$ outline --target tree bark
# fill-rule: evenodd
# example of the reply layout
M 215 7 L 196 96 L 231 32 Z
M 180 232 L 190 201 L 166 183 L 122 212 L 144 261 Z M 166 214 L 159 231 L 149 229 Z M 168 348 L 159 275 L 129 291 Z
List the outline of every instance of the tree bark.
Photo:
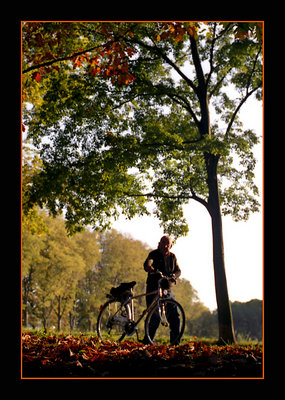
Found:
M 56 314 L 57 316 L 57 331 L 59 332 L 61 329 L 61 316 L 62 318 L 61 309 L 61 297 L 59 294 L 58 299 L 58 309 Z
M 217 168 L 219 157 L 212 154 L 206 153 L 205 156 L 208 177 L 207 182 L 209 190 L 208 206 L 208 210 L 210 214 L 212 223 L 213 251 L 214 274 L 218 316 L 219 330 L 219 342 L 235 343 L 235 339 L 232 314 L 228 293 L 227 283 L 225 270 L 224 253 L 222 222 L 217 175 Z
M 43 307 L 42 314 L 42 322 L 44 330 L 44 333 L 48 332 L 47 331 L 47 320 L 48 320 L 47 316 L 46 307 Z

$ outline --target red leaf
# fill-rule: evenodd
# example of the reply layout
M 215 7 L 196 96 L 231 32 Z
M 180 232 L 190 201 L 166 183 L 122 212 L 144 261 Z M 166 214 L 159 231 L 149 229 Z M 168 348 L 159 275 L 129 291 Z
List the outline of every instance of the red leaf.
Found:
M 41 79 L 41 74 L 39 72 L 35 72 L 32 76 L 32 79 L 36 80 L 36 82 L 39 82 Z

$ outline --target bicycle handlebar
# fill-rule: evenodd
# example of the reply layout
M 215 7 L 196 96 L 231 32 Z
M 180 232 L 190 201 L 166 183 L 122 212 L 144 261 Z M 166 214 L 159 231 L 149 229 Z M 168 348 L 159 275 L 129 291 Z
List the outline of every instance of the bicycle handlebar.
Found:
M 168 277 L 168 276 L 163 275 L 162 272 L 156 269 L 156 270 L 150 272 L 150 274 L 159 274 L 161 277 L 162 280 L 164 278 L 168 280 L 176 283 L 176 278 L 173 276 Z

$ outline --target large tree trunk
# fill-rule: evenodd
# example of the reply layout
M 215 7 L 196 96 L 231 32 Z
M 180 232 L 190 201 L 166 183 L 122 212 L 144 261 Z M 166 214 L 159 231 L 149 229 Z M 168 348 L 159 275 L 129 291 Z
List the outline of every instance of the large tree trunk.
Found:
M 223 239 L 222 222 L 220 206 L 219 192 L 217 178 L 217 166 L 219 157 L 212 154 L 206 153 L 205 157 L 207 168 L 208 177 L 207 182 L 209 190 L 208 207 L 212 222 L 213 252 L 214 271 L 217 306 L 219 326 L 219 341 L 229 343 L 235 343 L 235 338 L 231 308 L 228 293 L 224 259 L 224 252 Z

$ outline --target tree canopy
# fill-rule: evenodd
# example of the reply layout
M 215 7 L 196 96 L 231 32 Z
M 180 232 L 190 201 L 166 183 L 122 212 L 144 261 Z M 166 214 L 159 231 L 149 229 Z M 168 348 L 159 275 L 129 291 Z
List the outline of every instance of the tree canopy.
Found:
M 66 226 L 71 234 L 89 225 L 98 230 L 110 228 L 112 220 L 122 213 L 129 218 L 148 213 L 147 203 L 150 199 L 156 204 L 154 212 L 167 232 L 175 237 L 187 234 L 189 226 L 183 215 L 183 205 L 193 199 L 205 206 L 211 217 L 213 238 L 213 256 L 220 336 L 221 341 L 235 342 L 225 271 L 222 223 L 222 215 L 230 214 L 236 220 L 247 219 L 250 213 L 259 211 L 258 189 L 254 181 L 255 160 L 252 149 L 259 139 L 254 130 L 244 130 L 238 113 L 251 95 L 262 100 L 263 71 L 262 58 L 262 22 L 130 22 L 108 23 L 89 22 L 77 23 L 34 23 L 24 22 L 23 27 L 23 98 L 27 106 L 23 112 L 24 127 L 28 127 L 27 137 L 38 150 L 41 163 L 40 170 L 33 174 L 29 187 L 24 196 L 23 208 L 27 215 L 35 205 L 48 208 L 53 215 L 65 212 Z
M 251 148 L 259 141 L 257 135 L 251 130 L 243 131 L 238 115 L 240 108 L 252 94 L 262 99 L 262 24 L 212 23 L 27 23 L 23 24 L 24 62 L 24 99 L 28 106 L 23 114 L 24 124 L 28 126 L 28 137 L 38 149 L 43 164 L 41 173 L 36 176 L 29 194 L 29 206 L 34 203 L 47 206 L 54 215 L 65 209 L 68 229 L 73 232 L 89 224 L 96 228 L 109 227 L 110 218 L 116 218 L 121 212 L 130 218 L 136 214 L 147 213 L 147 200 L 155 200 L 156 213 L 169 233 L 176 235 L 187 233 L 187 224 L 183 217 L 182 205 L 192 198 L 206 206 L 209 194 L 205 154 L 219 155 L 218 173 L 221 204 L 223 215 L 230 214 L 237 220 L 248 218 L 249 212 L 258 210 L 257 189 L 253 179 L 255 162 Z

